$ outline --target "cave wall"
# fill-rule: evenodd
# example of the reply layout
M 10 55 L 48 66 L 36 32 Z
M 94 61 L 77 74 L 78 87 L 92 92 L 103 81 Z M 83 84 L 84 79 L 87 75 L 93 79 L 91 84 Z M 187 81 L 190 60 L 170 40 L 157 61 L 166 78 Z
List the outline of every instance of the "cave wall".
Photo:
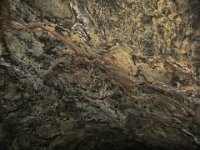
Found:
M 45 0 L 0 0 L 0 150 L 61 150 L 68 149 L 75 150 L 82 149 L 90 150 L 121 149 L 162 149 L 166 150 L 177 149 L 183 150 L 192 149 L 197 150 L 200 146 L 200 97 L 199 93 L 200 39 L 200 0 L 194 0 L 96 0 Z

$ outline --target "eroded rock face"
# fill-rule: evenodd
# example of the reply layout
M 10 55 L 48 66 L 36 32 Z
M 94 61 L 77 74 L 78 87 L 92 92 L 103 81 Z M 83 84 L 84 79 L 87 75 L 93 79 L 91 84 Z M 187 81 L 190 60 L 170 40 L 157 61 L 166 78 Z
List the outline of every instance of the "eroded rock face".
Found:
M 0 149 L 5 150 L 36 150 L 62 150 L 66 149 L 77 150 L 90 149 L 94 150 L 119 149 L 181 149 L 199 149 L 200 145 L 199 90 L 199 69 L 200 11 L 200 2 L 196 0 L 144 0 L 93 0 L 87 1 L 79 0 L 28 0 L 1 0 L 0 5 L 0 139 Z

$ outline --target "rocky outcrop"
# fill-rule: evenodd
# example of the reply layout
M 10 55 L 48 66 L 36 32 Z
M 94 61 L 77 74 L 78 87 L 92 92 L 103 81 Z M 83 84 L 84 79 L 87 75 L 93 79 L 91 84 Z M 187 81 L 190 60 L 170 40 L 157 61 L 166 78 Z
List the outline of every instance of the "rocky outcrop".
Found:
M 77 150 L 137 149 L 188 150 L 186 149 L 196 150 L 200 148 L 200 97 L 199 93 L 200 31 L 199 24 L 200 4 L 199 0 L 101 0 L 89 0 L 0 0 L 0 115 L 0 150 L 62 150 L 66 149 Z

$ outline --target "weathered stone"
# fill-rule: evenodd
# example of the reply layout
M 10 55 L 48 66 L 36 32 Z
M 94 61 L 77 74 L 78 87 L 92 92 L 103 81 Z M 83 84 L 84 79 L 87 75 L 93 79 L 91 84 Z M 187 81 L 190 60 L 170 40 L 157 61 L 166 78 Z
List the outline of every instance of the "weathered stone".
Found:
M 0 0 L 0 149 L 5 150 L 62 150 L 66 149 L 73 150 L 92 150 L 157 149 L 170 150 L 174 149 L 181 150 L 198 150 L 200 146 L 200 109 L 199 78 L 200 54 L 199 50 L 200 44 L 200 18 L 199 14 L 200 6 L 199 0 L 113 0 L 92 0 L 88 1 L 80 0 Z

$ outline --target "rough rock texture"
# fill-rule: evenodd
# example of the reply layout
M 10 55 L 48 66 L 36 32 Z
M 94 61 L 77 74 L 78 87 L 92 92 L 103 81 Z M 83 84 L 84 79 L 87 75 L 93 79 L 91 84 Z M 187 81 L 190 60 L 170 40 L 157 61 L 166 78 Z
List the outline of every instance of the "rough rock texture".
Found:
M 195 150 L 200 149 L 200 96 L 199 92 L 200 58 L 200 0 L 194 0 L 71 0 L 0 0 L 0 150 L 107 150 L 149 149 L 170 150 Z

